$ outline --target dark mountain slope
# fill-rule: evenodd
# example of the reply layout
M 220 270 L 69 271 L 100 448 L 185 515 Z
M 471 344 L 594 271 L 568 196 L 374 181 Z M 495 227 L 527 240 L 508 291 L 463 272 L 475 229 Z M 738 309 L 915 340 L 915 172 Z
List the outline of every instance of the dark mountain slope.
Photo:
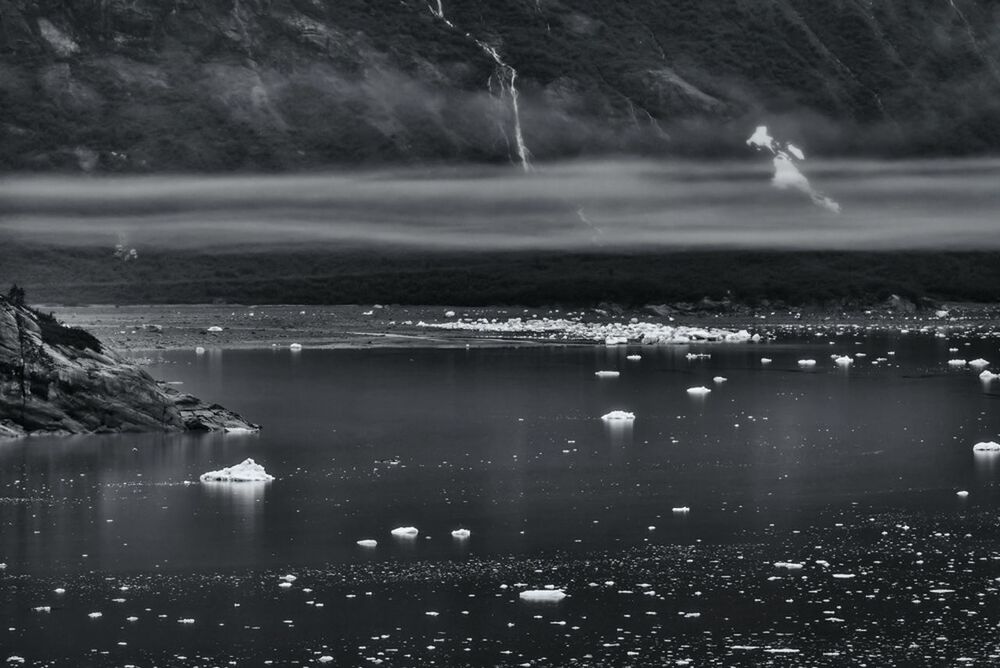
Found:
M 966 154 L 1000 150 L 1000 5 L 989 0 L 669 0 L 444 0 L 442 18 L 423 0 L 0 0 L 0 169 L 78 169 L 116 171 L 286 169 L 342 164 L 456 160 L 501 161 L 517 159 L 514 112 L 507 84 L 515 70 L 524 140 L 536 159 L 614 152 L 708 156 L 737 151 L 750 125 L 764 119 L 823 153 Z M 485 47 L 491 47 L 512 70 L 500 68 Z

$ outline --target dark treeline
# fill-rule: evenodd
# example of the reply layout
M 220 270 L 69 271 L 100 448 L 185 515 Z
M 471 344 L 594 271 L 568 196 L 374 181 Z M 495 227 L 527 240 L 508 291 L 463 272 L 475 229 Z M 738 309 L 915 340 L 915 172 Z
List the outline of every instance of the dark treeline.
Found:
M 144 251 L 139 261 L 119 262 L 105 249 L 60 249 L 8 246 L 0 251 L 0 280 L 25 286 L 33 303 L 388 303 L 490 305 L 596 304 L 602 302 L 636 305 L 730 298 L 741 303 L 782 302 L 792 305 L 873 304 L 894 294 L 911 299 L 1000 302 L 1000 252 L 898 253 L 819 252 L 753 252 L 739 251 L 605 254 L 557 253 L 420 254 L 338 250 L 254 252 L 214 254 Z

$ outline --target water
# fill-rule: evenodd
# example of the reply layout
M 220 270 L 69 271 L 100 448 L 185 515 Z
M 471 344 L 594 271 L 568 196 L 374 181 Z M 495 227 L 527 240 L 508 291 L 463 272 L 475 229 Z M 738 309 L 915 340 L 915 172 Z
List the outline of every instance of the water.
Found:
M 810 663 L 836 665 L 851 661 L 938 663 L 997 657 L 1000 650 L 987 630 L 1000 621 L 1000 541 L 996 539 L 1000 457 L 973 456 L 972 445 L 1000 433 L 1000 384 L 983 385 L 971 370 L 947 368 L 948 358 L 999 357 L 995 340 L 979 337 L 940 339 L 911 334 L 787 339 L 765 345 L 652 348 L 425 349 L 157 352 L 150 373 L 234 409 L 266 427 L 259 435 L 139 435 L 42 438 L 0 444 L 0 609 L 3 651 L 43 665 L 217 665 L 229 660 L 307 664 L 329 655 L 333 665 L 610 665 Z M 279 479 L 270 485 L 200 485 L 198 474 L 253 457 Z M 518 602 L 518 585 L 563 587 L 570 597 L 555 606 Z M 632 427 L 603 424 L 599 416 L 617 408 L 637 413 Z M 834 367 L 832 353 L 867 353 L 848 370 Z M 415 540 L 392 538 L 388 531 L 406 524 L 421 529 Z M 685 390 L 699 384 L 714 388 L 705 398 L 690 397 Z M 776 560 L 804 563 L 797 572 L 773 567 Z M 595 378 L 601 369 L 621 369 L 620 378 Z M 464 542 L 449 535 L 460 526 L 473 532 Z M 374 551 L 354 544 L 363 537 L 379 540 Z M 818 359 L 816 370 L 802 370 L 797 359 Z M 290 588 L 278 587 L 285 573 L 298 576 Z M 690 351 L 711 353 L 711 359 L 687 360 Z

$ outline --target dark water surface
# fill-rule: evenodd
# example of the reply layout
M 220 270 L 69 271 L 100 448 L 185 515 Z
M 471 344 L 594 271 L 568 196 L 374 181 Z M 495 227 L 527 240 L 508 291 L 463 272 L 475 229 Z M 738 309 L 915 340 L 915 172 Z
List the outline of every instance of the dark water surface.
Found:
M 688 660 L 694 665 L 988 664 L 1000 660 L 995 628 L 1000 618 L 1000 456 L 973 456 L 972 445 L 1000 433 L 1000 383 L 982 384 L 973 370 L 948 367 L 950 357 L 1000 359 L 995 338 L 858 334 L 757 345 L 645 348 L 424 349 L 156 352 L 149 372 L 264 424 L 261 434 L 90 436 L 0 443 L 1 658 L 20 656 L 30 665 L 293 665 L 400 665 L 659 665 Z M 202 485 L 197 476 L 251 457 L 278 478 L 271 484 Z M 524 587 L 560 586 L 570 596 L 557 605 L 538 606 L 517 599 Z M 633 426 L 608 425 L 598 418 L 616 408 L 636 413 Z M 849 370 L 836 367 L 829 355 L 865 353 Z M 420 528 L 417 539 L 393 539 L 388 531 L 404 524 Z M 714 390 L 701 399 L 685 392 L 698 384 Z M 620 378 L 595 378 L 601 369 L 620 369 Z M 468 541 L 451 538 L 459 526 L 473 531 Z M 379 540 L 375 550 L 355 545 L 363 537 Z M 775 568 L 780 560 L 804 564 L 802 569 Z M 799 367 L 801 358 L 817 359 L 815 370 Z M 291 587 L 278 587 L 284 574 L 297 576 Z M 688 352 L 710 352 L 710 359 L 686 359 Z

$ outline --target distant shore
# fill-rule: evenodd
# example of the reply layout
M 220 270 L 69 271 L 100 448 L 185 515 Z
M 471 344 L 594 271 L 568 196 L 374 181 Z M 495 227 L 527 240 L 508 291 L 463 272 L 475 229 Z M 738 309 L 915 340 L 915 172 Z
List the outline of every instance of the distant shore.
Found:
M 40 306 L 68 325 L 88 329 L 113 349 L 129 351 L 207 348 L 234 348 L 253 349 L 286 348 L 295 342 L 309 348 L 440 347 L 593 344 L 593 340 L 551 340 L 510 333 L 501 334 L 425 327 L 417 323 L 442 323 L 482 319 L 505 321 L 511 318 L 568 318 L 590 323 L 628 322 L 632 320 L 695 327 L 713 327 L 733 330 L 746 329 L 764 334 L 818 326 L 858 326 L 870 328 L 907 329 L 926 327 L 983 327 L 1000 324 L 1000 304 L 944 304 L 934 311 L 909 312 L 883 308 L 847 312 L 829 309 L 751 309 L 744 307 L 723 312 L 679 313 L 667 307 L 562 309 L 550 308 L 370 305 L 305 306 L 291 305 L 246 306 L 208 304 L 204 305 L 137 305 Z

